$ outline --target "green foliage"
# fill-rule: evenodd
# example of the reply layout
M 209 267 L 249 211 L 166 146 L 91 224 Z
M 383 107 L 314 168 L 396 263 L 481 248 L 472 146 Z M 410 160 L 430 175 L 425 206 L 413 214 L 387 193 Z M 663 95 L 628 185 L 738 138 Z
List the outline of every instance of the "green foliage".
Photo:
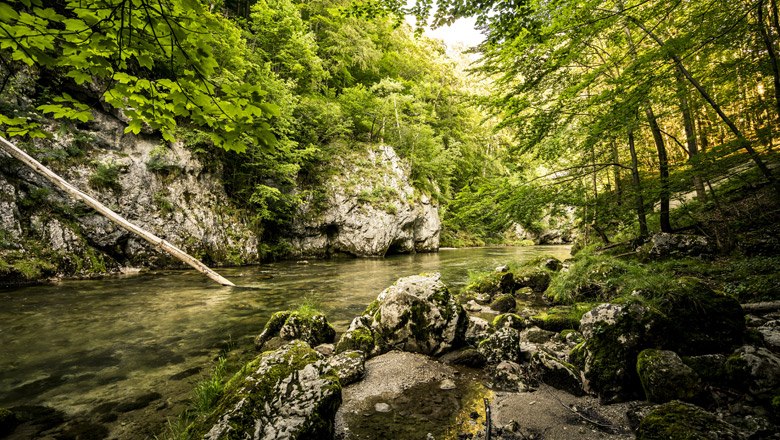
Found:
M 3 13 L 3 34 L 0 38 L 0 49 L 13 63 L 12 74 L 24 65 L 41 69 L 58 70 L 61 81 L 74 88 L 96 83 L 105 83 L 98 97 L 76 98 L 65 92 L 36 106 L 38 111 L 58 119 L 86 122 L 92 119 L 90 99 L 99 98 L 109 105 L 122 110 L 130 120 L 125 132 L 137 134 L 146 126 L 159 131 L 166 140 L 173 141 L 178 119 L 185 118 L 208 130 L 213 143 L 227 149 L 240 151 L 257 142 L 271 147 L 276 142 L 269 123 L 280 114 L 278 107 L 263 98 L 269 92 L 258 75 L 265 75 L 262 67 L 245 61 L 250 53 L 236 26 L 225 18 L 211 12 L 198 2 L 169 0 L 154 4 L 143 0 L 122 1 L 70 0 L 55 9 L 38 0 L 24 0 L 4 5 L 8 13 Z M 35 116 L 22 116 L 23 112 L 12 112 L 10 116 L 6 113 L 2 120 L 7 135 L 29 135 L 40 128 Z
M 205 413 L 211 410 L 221 396 L 225 386 L 226 366 L 227 358 L 220 357 L 213 369 L 210 377 L 198 383 L 194 389 L 193 406 L 199 413 Z
M 179 166 L 168 160 L 167 156 L 169 151 L 165 144 L 160 144 L 150 152 L 146 163 L 146 167 L 150 172 L 169 174 L 173 173 L 179 170 Z
M 167 215 L 175 211 L 175 207 L 168 198 L 165 191 L 159 191 L 154 193 L 152 199 L 155 204 L 162 215 Z
M 120 175 L 124 167 L 120 164 L 113 162 L 104 163 L 102 162 L 97 162 L 92 164 L 96 167 L 88 180 L 90 186 L 95 189 L 99 189 L 115 191 L 119 191 L 122 189 L 119 180 Z
M 546 295 L 558 303 L 566 303 L 591 300 L 608 301 L 620 296 L 629 295 L 636 292 L 649 297 L 672 290 L 674 279 L 669 277 L 667 273 L 661 272 L 635 261 L 621 259 L 606 255 L 601 255 L 585 252 L 579 252 L 568 271 L 559 272 L 553 279 L 547 291 Z

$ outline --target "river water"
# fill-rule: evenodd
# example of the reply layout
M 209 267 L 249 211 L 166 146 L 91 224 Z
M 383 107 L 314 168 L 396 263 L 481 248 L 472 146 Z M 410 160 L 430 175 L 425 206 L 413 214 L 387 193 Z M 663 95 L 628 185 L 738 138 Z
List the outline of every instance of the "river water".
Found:
M 488 270 L 511 261 L 524 261 L 544 254 L 566 259 L 570 248 L 561 246 L 446 249 L 434 254 L 400 255 L 379 259 L 343 259 L 302 262 L 285 262 L 219 271 L 241 288 L 221 287 L 194 271 L 168 271 L 98 280 L 64 281 L 56 284 L 0 291 L 0 408 L 34 404 L 62 411 L 67 419 L 103 424 L 114 438 L 150 438 L 164 427 L 165 419 L 185 407 L 195 382 L 203 379 L 218 354 L 233 351 L 251 351 L 252 340 L 273 312 L 296 307 L 306 300 L 317 305 L 340 333 L 384 289 L 400 277 L 426 272 L 441 272 L 443 281 L 455 291 L 467 283 L 469 271 Z M 47 436 L 41 427 L 14 434 L 21 439 Z

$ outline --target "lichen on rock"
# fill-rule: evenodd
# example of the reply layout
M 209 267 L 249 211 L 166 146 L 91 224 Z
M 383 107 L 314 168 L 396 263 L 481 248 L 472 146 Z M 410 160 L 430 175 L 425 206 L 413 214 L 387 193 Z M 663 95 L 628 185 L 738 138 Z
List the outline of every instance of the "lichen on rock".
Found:
M 260 355 L 232 378 L 214 413 L 204 423 L 190 427 L 189 432 L 209 440 L 226 439 L 249 439 L 258 440 L 332 438 L 335 414 L 341 401 L 341 387 L 336 370 L 304 342 L 294 341 L 277 350 Z
M 394 349 L 431 355 L 440 355 L 463 344 L 468 321 L 466 313 L 450 293 L 447 287 L 440 280 L 440 274 L 419 275 L 402 278 L 379 294 L 376 302 L 369 306 L 361 317 L 355 319 L 337 345 L 337 351 L 352 349 L 368 350 L 368 344 L 370 339 L 373 345 L 369 352 L 373 355 L 380 354 Z

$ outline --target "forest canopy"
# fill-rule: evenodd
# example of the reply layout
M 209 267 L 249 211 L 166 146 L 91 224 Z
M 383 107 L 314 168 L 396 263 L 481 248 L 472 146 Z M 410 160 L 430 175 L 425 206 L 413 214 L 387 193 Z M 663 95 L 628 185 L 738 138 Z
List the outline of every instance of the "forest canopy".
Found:
M 49 121 L 77 125 L 90 123 L 94 108 L 123 120 L 129 133 L 159 133 L 167 142 L 182 141 L 192 149 L 221 159 L 229 194 L 252 214 L 266 238 L 283 235 L 302 197 L 318 188 L 322 163 L 366 143 L 390 143 L 411 167 L 415 187 L 439 201 L 445 221 L 444 244 L 472 244 L 507 240 L 506 232 L 518 227 L 537 231 L 552 217 L 574 218 L 585 235 L 606 242 L 652 232 L 698 228 L 708 234 L 720 234 L 706 217 L 718 201 L 716 189 L 734 176 L 750 185 L 777 188 L 774 139 L 780 117 L 780 70 L 777 59 L 778 12 L 775 0 L 615 1 L 460 1 L 418 2 L 408 7 L 396 1 L 297 0 L 76 0 L 68 1 L 17 0 L 0 3 L 0 131 L 28 143 L 51 134 Z M 465 56 L 450 56 L 442 43 L 420 35 L 402 21 L 405 14 L 415 15 L 420 23 L 443 25 L 463 16 L 474 16 L 486 40 L 474 51 L 481 61 L 470 66 Z

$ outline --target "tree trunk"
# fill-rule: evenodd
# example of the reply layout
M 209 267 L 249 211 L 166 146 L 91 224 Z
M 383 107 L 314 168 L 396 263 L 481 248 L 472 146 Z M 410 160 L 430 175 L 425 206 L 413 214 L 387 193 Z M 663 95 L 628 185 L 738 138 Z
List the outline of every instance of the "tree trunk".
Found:
M 660 228 L 662 232 L 672 233 L 672 229 L 670 221 L 670 200 L 669 177 L 669 170 L 667 153 L 663 136 L 652 108 L 648 105 L 645 109 L 645 113 L 653 136 L 657 152 L 659 162 L 660 184 Z
M 644 238 L 649 235 L 647 223 L 641 184 L 638 168 L 638 161 L 636 152 L 634 134 L 632 128 L 628 128 L 628 140 L 631 159 L 632 182 L 636 191 L 635 204 L 639 226 L 640 234 L 640 238 Z
M 613 167 L 613 171 L 615 183 L 615 188 L 617 200 L 617 205 L 620 206 L 622 205 L 622 188 L 620 178 L 620 166 L 618 166 L 619 162 L 619 156 L 617 146 L 614 138 L 611 143 L 611 148 L 612 160 L 614 164 L 617 164 Z
M 201 262 L 189 255 L 172 244 L 131 223 L 95 199 L 77 189 L 59 176 L 4 138 L 0 136 L 0 149 L 23 163 L 45 178 L 68 195 L 83 202 L 103 215 L 114 223 L 128 231 L 137 235 L 158 248 L 167 252 L 174 257 L 191 266 L 223 286 L 234 286 L 234 284 L 206 266 Z
M 745 149 L 749 156 L 754 162 L 767 180 L 774 188 L 776 192 L 780 194 L 780 186 L 771 171 L 753 148 L 751 144 L 731 119 L 726 115 L 718 104 L 706 90 L 690 73 L 683 64 L 680 58 L 675 54 L 669 51 L 669 55 L 679 70 L 684 76 L 694 87 L 736 137 L 740 145 Z M 665 48 L 665 43 L 642 23 L 634 17 L 626 16 L 628 20 L 635 24 L 662 48 Z
M 772 69 L 774 85 L 775 105 L 778 116 L 780 119 L 780 68 L 778 64 L 777 56 L 774 45 L 764 19 L 764 0 L 759 0 L 756 7 L 757 11 L 757 21 L 759 32 L 766 47 L 770 63 Z
M 686 134 L 686 143 L 689 159 L 693 160 L 698 153 L 698 148 L 695 127 L 692 113 L 688 99 L 688 93 L 682 73 L 677 69 L 675 77 L 676 77 L 677 91 L 680 109 L 683 117 L 685 136 Z M 693 184 L 699 201 L 706 202 L 706 192 L 698 165 L 694 162 L 692 166 L 694 171 Z

